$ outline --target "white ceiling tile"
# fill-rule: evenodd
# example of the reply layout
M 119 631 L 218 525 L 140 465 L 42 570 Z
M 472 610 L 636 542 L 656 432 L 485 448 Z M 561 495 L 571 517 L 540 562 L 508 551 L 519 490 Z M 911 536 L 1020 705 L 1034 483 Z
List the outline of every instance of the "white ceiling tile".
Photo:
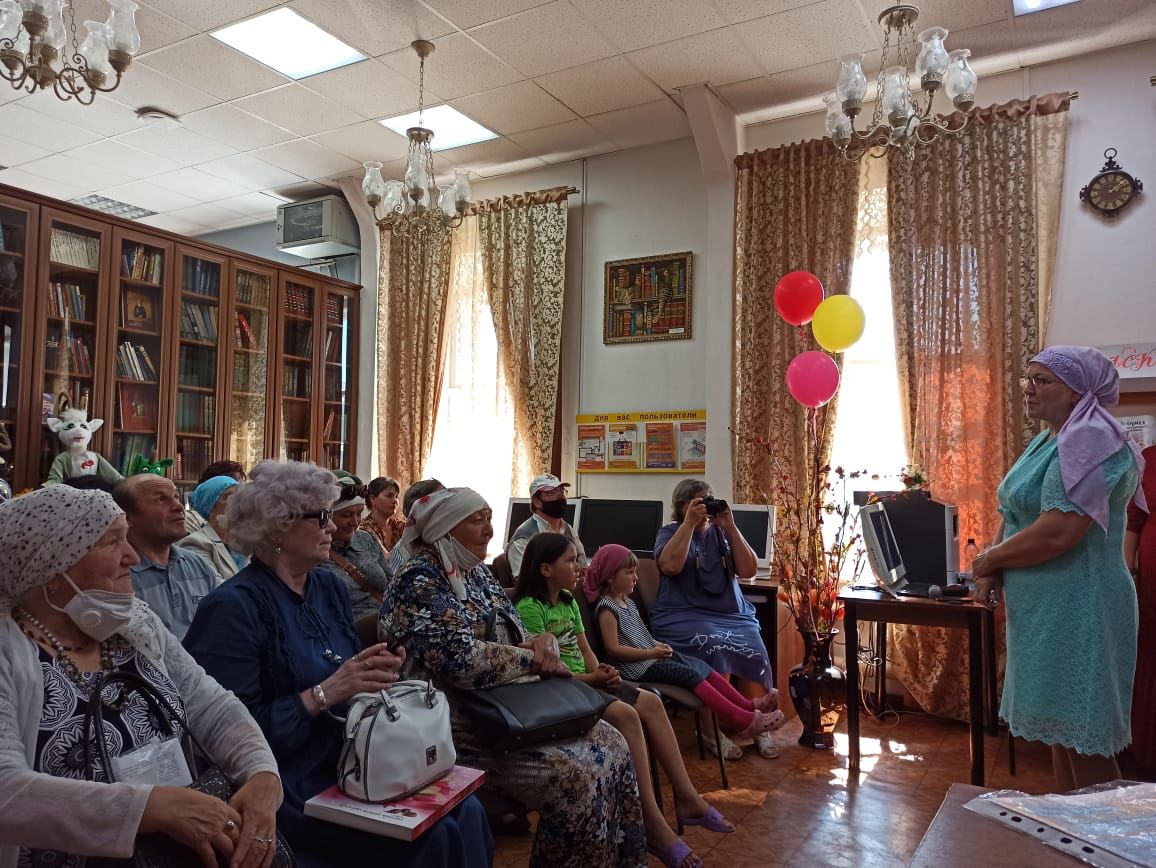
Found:
M 451 105 L 471 119 L 502 135 L 528 130 L 576 119 L 575 114 L 531 81 L 523 81 L 489 91 L 452 101 Z
M 183 81 L 194 81 L 199 88 L 223 100 L 230 100 L 269 89 L 288 82 L 288 78 L 207 35 L 202 35 L 155 52 L 139 63 Z
M 552 3 L 534 8 L 520 14 L 471 29 L 470 34 L 499 57 L 527 76 L 536 76 L 612 56 L 618 53 L 614 46 L 591 25 L 565 0 L 557 0 Z
M 881 46 L 882 34 L 871 31 L 860 14 L 848 14 L 847 6 L 840 0 L 825 1 L 736 25 L 734 29 L 769 74 L 814 64 L 818 61 L 857 51 L 868 51 Z
M 237 212 L 213 203 L 205 203 L 168 212 L 171 217 L 178 219 L 187 220 L 214 229 L 222 228 L 221 224 L 237 220 L 242 215 Z
M 167 158 L 146 152 L 115 140 L 107 139 L 67 152 L 67 155 L 90 165 L 118 172 L 133 180 L 141 179 L 177 168 L 179 164 Z
M 25 101 L 7 103 L 0 107 L 0 128 L 5 136 L 52 151 L 63 151 L 99 140 L 99 135 L 31 110 L 25 106 Z M 55 99 L 54 95 L 38 94 L 32 98 Z M 74 106 L 79 112 L 85 109 L 80 106 Z
M 142 64 L 133 64 L 115 93 L 116 100 L 134 109 L 153 105 L 178 116 L 217 104 L 220 100 L 204 91 L 168 76 Z
M 205 31 L 253 16 L 257 13 L 279 5 L 279 0 L 148 0 L 150 5 L 194 27 L 199 31 Z
M 36 95 L 23 102 L 26 107 L 62 122 L 104 136 L 113 136 L 138 128 L 141 124 L 133 109 L 117 101 L 120 94 L 119 90 L 111 94 L 99 94 L 91 105 L 83 107 L 72 101 L 65 102 L 54 98 L 39 99 Z
M 43 148 L 6 137 L 0 137 L 0 165 L 9 167 L 40 159 L 47 156 L 52 152 Z
M 199 165 L 198 169 L 233 182 L 252 190 L 263 190 L 275 188 L 284 185 L 299 183 L 303 178 L 284 169 L 269 164 L 247 153 L 210 161 Z
M 1018 46 L 1013 26 L 1010 22 L 1000 22 L 954 31 L 950 34 L 946 42 L 949 49 L 968 48 L 972 52 L 969 61 L 980 76 L 1008 69 L 1007 59 L 1016 55 Z
M 149 179 L 149 182 L 200 201 L 215 201 L 241 195 L 253 189 L 199 170 L 194 168 L 184 168 L 158 175 Z
M 312 180 L 283 186 L 279 186 L 266 192 L 270 194 L 279 196 L 290 201 L 303 201 L 331 194 L 339 188 L 335 185 L 324 181 Z
M 734 83 L 717 88 L 718 94 L 734 109 L 736 114 L 740 115 L 746 112 L 754 111 L 768 107 L 774 103 L 773 95 L 774 91 L 769 77 L 764 76 L 745 81 Z
M 301 80 L 301 85 L 340 103 L 366 118 L 377 119 L 407 113 L 416 109 L 418 104 L 418 84 L 375 58 Z M 442 101 L 428 88 L 425 94 L 426 105 L 434 105 Z
M 771 75 L 768 80 L 772 96 L 769 105 L 782 104 L 808 98 L 820 97 L 834 90 L 839 72 L 838 64 L 832 60 Z M 880 54 L 877 50 L 866 54 L 863 63 L 869 82 L 874 82 L 879 66 Z
M 134 16 L 141 39 L 141 47 L 138 57 L 154 50 L 194 35 L 196 31 L 187 25 L 145 4 L 140 4 Z M 88 20 L 105 21 L 110 13 L 106 0 L 71 0 L 75 14 L 75 18 L 83 40 L 83 21 Z
M 714 8 L 700 0 L 635 0 L 626 4 L 620 0 L 569 0 L 574 7 L 620 50 L 627 51 L 658 44 L 721 27 L 728 23 Z
M 405 157 L 408 149 L 408 140 L 374 121 L 364 121 L 358 124 L 310 137 L 313 141 L 323 147 L 344 155 L 360 163 L 370 160 L 386 162 Z
M 670 100 L 665 98 L 657 102 L 589 117 L 587 121 L 621 147 L 629 148 L 686 138 L 692 135 L 689 122 L 684 112 Z
M 808 5 L 816 0 L 712 0 L 729 22 L 735 23 L 768 16 L 791 9 Z
M 136 222 L 156 228 L 188 236 L 193 236 L 205 233 L 209 229 L 204 225 L 182 218 L 174 217 L 169 214 L 158 214 L 140 218 Z
M 662 90 L 640 73 L 623 56 L 617 56 L 535 78 L 535 82 L 581 116 L 605 112 L 653 101 L 662 96 Z
M 291 84 L 236 101 L 236 106 L 274 124 L 283 127 L 303 136 L 353 124 L 364 119 L 355 112 L 298 84 Z
M 517 81 L 523 77 L 513 68 L 492 55 L 464 34 L 456 33 L 439 40 L 434 53 L 426 63 L 426 86 L 446 100 L 487 90 Z M 406 49 L 385 55 L 382 59 L 389 66 L 414 81 L 418 80 L 419 63 L 414 51 Z
M 239 196 L 221 200 L 218 204 L 225 208 L 245 215 L 261 216 L 271 220 L 275 217 L 277 207 L 283 204 L 282 200 L 261 192 L 251 192 Z
M 428 6 L 460 28 L 465 29 L 512 15 L 551 2 L 551 0 L 487 0 L 483 3 L 476 0 L 422 0 L 423 5 Z
M 228 145 L 237 150 L 250 150 L 282 142 L 297 137 L 292 133 L 237 108 L 232 104 L 222 104 L 186 115 L 183 119 L 184 126 L 194 132 Z
M 281 144 L 255 152 L 254 156 L 274 166 L 278 166 L 304 178 L 319 178 L 356 169 L 357 162 L 308 140 L 299 140 Z
M 507 173 L 524 170 L 531 167 L 540 167 L 544 164 L 540 158 L 532 154 L 520 145 L 508 139 L 500 138 L 440 152 L 435 157 L 435 169 L 438 183 L 447 183 L 452 181 L 451 166 L 468 169 L 479 174 L 500 173 Z
M 22 167 L 8 169 L 0 171 L 0 184 L 5 184 L 65 201 L 92 191 L 78 188 L 33 174 L 26 172 Z
M 916 34 L 931 26 L 941 26 L 953 31 L 1007 20 L 1010 24 L 1012 3 L 1007 0 L 969 0 L 965 4 L 954 0 L 921 0 L 918 4 L 919 14 L 915 27 Z M 861 0 L 864 9 L 882 44 L 883 27 L 877 24 L 878 14 L 893 3 L 888 0 Z
M 99 194 L 115 200 L 127 203 L 158 212 L 163 212 L 197 205 L 198 199 L 185 196 L 146 181 L 136 181 L 124 185 L 98 190 Z
M 512 138 L 529 152 L 539 156 L 548 163 L 558 163 L 618 150 L 618 146 L 602 133 L 583 120 L 578 120 L 515 134 Z
M 124 183 L 133 179 L 123 173 L 62 154 L 55 154 L 23 165 L 20 168 L 29 173 L 41 176 L 74 189 L 90 192 L 98 189 Z
M 1052 43 L 1073 42 L 1081 38 L 1098 42 L 1101 35 L 1115 35 L 1121 27 L 1130 31 L 1124 38 L 1118 38 L 1114 41 L 1119 44 L 1137 39 L 1152 38 L 1151 24 L 1156 15 L 1156 5 L 1150 0 L 1099 0 L 1099 2 L 1080 2 L 1014 18 L 1016 36 L 1022 48 Z M 967 47 L 961 43 L 954 47 Z
M 454 27 L 423 6 L 410 0 L 294 0 L 286 5 L 330 33 L 369 56 L 378 56 L 406 47 L 415 39 L 435 40 L 453 31 Z
M 720 29 L 684 38 L 676 41 L 631 52 L 628 57 L 643 73 L 668 90 L 692 84 L 708 82 L 716 86 L 755 77 L 762 71 L 759 65 L 736 37 L 733 28 Z
M 228 156 L 233 153 L 233 149 L 224 144 L 204 137 L 180 126 L 172 125 L 153 125 L 117 137 L 117 141 L 175 161 L 181 165 L 191 165 Z

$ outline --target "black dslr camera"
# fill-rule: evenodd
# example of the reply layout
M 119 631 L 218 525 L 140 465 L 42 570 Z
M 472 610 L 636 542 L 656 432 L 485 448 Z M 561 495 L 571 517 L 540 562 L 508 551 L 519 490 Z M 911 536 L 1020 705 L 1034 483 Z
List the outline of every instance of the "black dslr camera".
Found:
M 728 503 L 723 499 L 716 498 L 711 496 L 702 496 L 702 502 L 707 511 L 708 515 L 714 517 L 729 509 Z

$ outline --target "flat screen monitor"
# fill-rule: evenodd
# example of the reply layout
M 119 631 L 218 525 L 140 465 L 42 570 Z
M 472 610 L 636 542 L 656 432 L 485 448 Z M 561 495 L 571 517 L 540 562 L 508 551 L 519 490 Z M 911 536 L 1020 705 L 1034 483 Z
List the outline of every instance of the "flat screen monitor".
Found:
M 873 503 L 861 507 L 859 514 L 860 524 L 868 555 L 868 559 L 881 587 L 894 596 L 907 584 L 906 569 L 887 514 L 882 503 Z
M 638 557 L 652 559 L 655 539 L 663 523 L 665 507 L 663 501 L 583 498 L 581 511 L 576 529 L 588 556 L 592 556 L 604 544 L 617 543 L 629 549 Z
M 532 516 L 531 500 L 527 498 L 509 498 L 504 540 L 507 545 L 517 528 Z M 569 499 L 564 517 L 569 524 L 576 529 L 582 501 L 581 499 Z
M 775 507 L 764 504 L 732 504 L 731 508 L 735 523 L 758 559 L 758 567 L 763 570 L 769 570 L 773 559 L 773 539 L 776 514 Z

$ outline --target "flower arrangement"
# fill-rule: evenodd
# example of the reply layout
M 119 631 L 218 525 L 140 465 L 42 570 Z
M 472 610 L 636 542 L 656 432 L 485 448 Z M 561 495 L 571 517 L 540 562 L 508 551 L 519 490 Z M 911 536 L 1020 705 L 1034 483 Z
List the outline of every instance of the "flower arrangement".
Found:
M 926 473 L 918 464 L 908 464 L 900 474 L 900 478 L 904 487 L 905 491 L 929 491 L 930 483 Z

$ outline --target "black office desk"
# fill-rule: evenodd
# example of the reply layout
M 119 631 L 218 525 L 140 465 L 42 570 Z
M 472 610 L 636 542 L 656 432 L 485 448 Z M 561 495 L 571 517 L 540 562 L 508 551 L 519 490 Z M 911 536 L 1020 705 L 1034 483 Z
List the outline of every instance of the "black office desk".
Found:
M 991 612 L 983 606 L 970 600 L 950 603 L 915 597 L 893 598 L 883 592 L 871 590 L 846 590 L 839 595 L 845 606 L 846 677 L 849 748 L 849 769 L 852 780 L 857 779 L 860 765 L 859 712 L 858 622 L 862 620 L 875 622 L 967 629 L 968 635 L 969 702 L 971 765 L 971 784 L 984 786 L 984 709 L 985 705 L 983 637 L 986 622 L 991 622 Z
M 754 606 L 760 626 L 760 634 L 768 651 L 773 681 L 777 686 L 778 591 L 779 587 L 776 577 L 755 577 L 737 580 L 744 597 Z

